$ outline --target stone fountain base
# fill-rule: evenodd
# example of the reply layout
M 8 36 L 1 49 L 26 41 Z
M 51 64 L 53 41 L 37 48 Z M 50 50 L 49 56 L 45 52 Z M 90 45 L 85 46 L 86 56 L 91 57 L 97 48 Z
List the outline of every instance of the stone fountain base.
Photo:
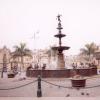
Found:
M 26 71 L 26 76 L 29 77 L 38 77 L 38 75 L 40 75 L 45 78 L 68 78 L 73 77 L 73 69 L 69 69 L 55 70 L 40 70 L 30 69 Z M 77 74 L 83 76 L 92 76 L 97 74 L 97 68 L 92 68 L 90 69 L 76 69 Z

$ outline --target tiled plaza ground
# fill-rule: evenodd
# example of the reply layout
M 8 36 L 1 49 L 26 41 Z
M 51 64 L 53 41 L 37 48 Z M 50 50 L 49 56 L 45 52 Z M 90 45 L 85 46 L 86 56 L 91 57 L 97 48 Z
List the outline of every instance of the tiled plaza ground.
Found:
M 80 90 L 74 89 L 64 88 L 56 86 L 46 83 L 42 81 L 42 96 L 45 97 L 100 97 L 100 87 L 89 88 L 81 89 Z M 0 90 L 0 97 L 37 97 L 37 82 L 24 86 L 19 88 L 7 90 Z M 25 75 L 24 74 L 21 76 L 17 76 L 14 78 L 9 78 L 9 80 L 6 76 L 2 79 L 0 79 L 0 89 L 2 89 L 13 88 L 18 87 L 31 82 L 37 79 L 38 78 L 26 78 L 25 80 L 21 78 Z M 64 78 L 46 78 L 42 80 L 45 80 L 54 84 L 70 87 L 71 87 L 71 83 L 70 79 Z M 86 84 L 86 86 L 96 86 L 100 84 L 100 76 L 98 75 L 97 77 L 93 78 L 87 79 Z
M 78 97 L 67 97 L 69 98 L 63 97 L 44 97 L 40 98 L 34 97 L 0 97 L 0 100 L 88 100 L 86 99 L 91 100 L 100 100 L 100 98 L 98 97 L 88 97 L 90 98 L 86 97 L 82 97 L 84 98 Z

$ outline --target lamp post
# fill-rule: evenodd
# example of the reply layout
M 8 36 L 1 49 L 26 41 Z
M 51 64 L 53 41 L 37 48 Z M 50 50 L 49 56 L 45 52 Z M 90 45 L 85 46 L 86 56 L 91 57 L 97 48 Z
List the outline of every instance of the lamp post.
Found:
M 1 78 L 3 78 L 3 72 L 6 72 L 7 70 L 7 61 L 6 54 L 4 52 L 3 59 L 3 65 L 2 69 Z
M 36 65 L 37 63 L 36 59 L 35 61 L 36 57 L 35 59 L 35 54 L 37 51 L 36 52 L 37 47 L 36 49 L 37 42 L 36 44 L 37 35 L 39 34 L 39 31 L 35 32 L 34 32 L 33 36 L 31 38 L 33 41 L 33 50 L 34 54 L 33 57 L 34 57 L 33 61 Z
M 36 49 L 36 45 L 37 41 L 36 43 L 37 36 L 39 33 L 39 32 L 38 30 L 35 34 L 34 32 L 33 40 L 34 38 L 34 51 Z
M 42 70 L 41 61 L 41 56 L 42 58 L 41 53 L 42 52 L 38 51 L 38 61 L 40 72 L 39 76 L 40 75 L 42 78 Z

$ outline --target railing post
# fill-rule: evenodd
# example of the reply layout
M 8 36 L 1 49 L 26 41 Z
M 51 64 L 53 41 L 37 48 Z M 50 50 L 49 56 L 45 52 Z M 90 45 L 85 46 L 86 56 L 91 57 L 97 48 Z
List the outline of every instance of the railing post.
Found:
M 39 74 L 38 79 L 38 88 L 37 93 L 37 97 L 42 97 L 41 84 L 41 76 Z

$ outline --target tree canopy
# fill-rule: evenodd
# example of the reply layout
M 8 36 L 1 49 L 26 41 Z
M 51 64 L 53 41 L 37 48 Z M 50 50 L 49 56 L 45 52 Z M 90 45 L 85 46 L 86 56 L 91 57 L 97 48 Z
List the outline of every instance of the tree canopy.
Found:
M 98 48 L 98 46 L 96 44 L 92 42 L 93 43 L 87 44 L 86 43 L 85 47 L 80 49 L 81 52 L 79 53 L 82 55 L 88 56 L 90 60 L 90 56 L 93 56 L 95 52 Z
M 32 57 L 32 51 L 27 48 L 26 49 L 26 44 L 24 43 L 20 43 L 19 47 L 18 45 L 16 45 L 14 46 L 15 50 L 12 54 L 12 58 L 21 57 L 21 61 L 23 67 L 24 66 L 23 61 L 23 57 L 26 56 Z

